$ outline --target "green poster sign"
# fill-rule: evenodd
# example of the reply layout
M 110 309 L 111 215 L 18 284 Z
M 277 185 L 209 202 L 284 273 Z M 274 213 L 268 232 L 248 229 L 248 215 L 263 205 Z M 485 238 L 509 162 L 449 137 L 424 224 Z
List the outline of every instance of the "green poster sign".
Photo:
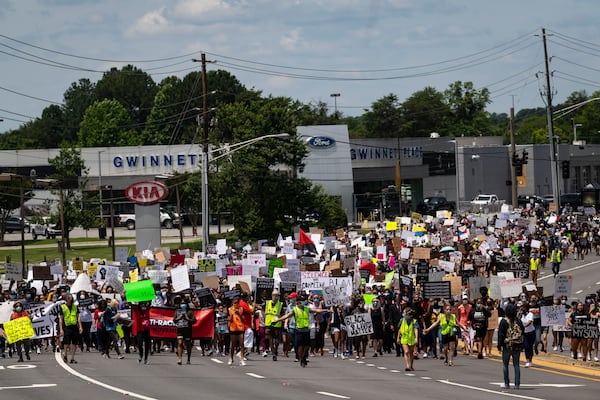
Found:
M 132 302 L 137 302 L 150 301 L 154 300 L 155 296 L 155 292 L 153 286 L 152 280 L 143 280 L 135 282 L 124 283 L 124 287 L 127 301 Z

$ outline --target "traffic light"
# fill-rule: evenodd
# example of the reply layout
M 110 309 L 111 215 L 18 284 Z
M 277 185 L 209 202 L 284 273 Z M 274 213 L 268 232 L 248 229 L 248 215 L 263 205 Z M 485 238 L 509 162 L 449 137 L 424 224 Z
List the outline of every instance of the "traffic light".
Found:
M 518 155 L 514 152 L 512 158 L 512 166 L 513 166 L 517 167 L 515 166 L 519 165 L 520 161 Z
M 523 152 L 523 157 L 522 162 L 523 164 L 527 164 L 528 162 L 528 153 L 525 149 Z
M 515 166 L 515 175 L 518 176 L 523 176 L 523 168 L 522 164 L 519 163 L 519 164 Z
M 565 160 L 566 161 L 562 161 L 562 178 L 565 179 L 569 179 L 570 175 L 570 162 Z

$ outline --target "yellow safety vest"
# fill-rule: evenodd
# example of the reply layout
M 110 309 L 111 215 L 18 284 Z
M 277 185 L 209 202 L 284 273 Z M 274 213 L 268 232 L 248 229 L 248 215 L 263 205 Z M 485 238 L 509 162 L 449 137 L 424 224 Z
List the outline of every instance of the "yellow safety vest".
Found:
M 416 336 L 414 330 L 414 326 L 415 320 L 413 319 L 409 325 L 403 317 L 400 327 L 399 331 L 401 335 L 400 343 L 405 344 L 413 347 L 416 343 Z
M 456 316 L 452 313 L 449 322 L 446 318 L 444 313 L 443 313 L 441 314 L 440 315 L 440 322 L 441 334 L 444 335 L 452 335 L 453 333 L 453 329 L 456 324 Z
M 77 325 L 77 314 L 78 310 L 76 305 L 74 304 L 73 303 L 70 310 L 66 304 L 62 304 L 61 307 L 62 312 L 63 316 L 63 319 L 65 326 L 72 326 Z
M 530 267 L 531 271 L 537 271 L 540 263 L 540 259 L 538 258 L 530 258 Z
M 562 252 L 561 250 L 553 249 L 551 253 L 551 260 L 549 261 L 554 262 L 561 263 Z
M 282 325 L 282 320 L 274 324 L 273 321 L 277 319 L 281 315 L 282 303 L 278 301 L 274 303 L 272 300 L 267 300 L 265 310 L 265 326 L 270 327 L 280 328 Z
M 294 316 L 296 324 L 296 329 L 301 329 L 308 328 L 309 326 L 309 317 L 310 311 L 308 307 L 306 306 L 302 309 L 301 310 L 298 306 L 294 307 Z

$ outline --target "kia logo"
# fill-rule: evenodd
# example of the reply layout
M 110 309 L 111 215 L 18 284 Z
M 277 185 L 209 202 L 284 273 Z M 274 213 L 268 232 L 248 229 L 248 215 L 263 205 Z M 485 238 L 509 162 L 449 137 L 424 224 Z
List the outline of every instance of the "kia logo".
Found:
M 128 199 L 137 204 L 144 205 L 154 204 L 154 203 L 158 202 L 166 197 L 168 193 L 167 187 L 162 183 L 154 181 L 144 181 L 130 184 L 125 190 L 125 195 Z
M 322 149 L 332 147 L 335 145 L 335 140 L 332 138 L 324 136 L 318 136 L 314 137 L 311 137 L 307 142 L 310 147 Z

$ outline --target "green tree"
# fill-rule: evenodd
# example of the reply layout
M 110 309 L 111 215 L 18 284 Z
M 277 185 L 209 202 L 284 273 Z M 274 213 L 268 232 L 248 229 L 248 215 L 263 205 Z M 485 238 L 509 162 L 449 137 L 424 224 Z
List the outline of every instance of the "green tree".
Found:
M 162 84 L 155 97 L 153 106 L 146 122 L 145 128 L 141 133 L 139 140 L 140 144 L 145 145 L 156 145 L 169 144 L 170 138 L 181 118 L 185 118 L 185 115 L 178 114 L 177 109 L 180 107 L 172 106 L 170 103 L 174 98 L 173 94 L 174 90 L 173 85 L 169 83 Z
M 108 146 L 122 146 L 135 145 L 139 144 L 139 138 L 131 128 L 132 122 L 127 110 L 115 99 L 99 101 L 93 104 L 86 110 L 79 132 L 79 144 L 83 147 Z
M 450 111 L 449 107 L 444 101 L 444 95 L 431 87 L 428 87 L 415 93 L 401 104 L 401 108 L 403 117 L 402 137 L 427 137 L 433 132 L 437 132 L 443 135 L 446 130 L 446 125 Z
M 21 185 L 23 185 L 24 202 L 30 199 L 34 196 L 31 190 L 31 182 L 27 179 L 20 180 L 17 175 L 11 179 L 10 175 L 5 175 L 7 180 L 0 180 L 0 242 L 4 242 L 5 228 L 5 222 L 7 217 L 14 213 L 15 209 L 20 209 L 21 201 Z
M 78 140 L 78 134 L 79 128 L 87 108 L 94 103 L 96 99 L 94 91 L 96 85 L 86 78 L 84 78 L 72 83 L 64 93 L 63 98 L 64 103 L 63 107 L 64 115 L 64 128 L 63 138 L 66 143 L 76 144 Z
M 363 117 L 365 125 L 368 131 L 368 137 L 375 138 L 398 138 L 402 133 L 402 126 L 403 120 L 398 97 L 394 94 L 389 94 L 373 103 L 370 111 L 366 111 Z
M 446 125 L 448 128 L 448 136 L 477 136 L 482 135 L 487 136 L 492 134 L 491 125 L 487 114 L 485 110 L 490 101 L 489 89 L 485 88 L 480 90 L 476 90 L 472 82 L 467 82 L 455 81 L 444 93 L 445 101 L 448 105 L 450 114 Z

